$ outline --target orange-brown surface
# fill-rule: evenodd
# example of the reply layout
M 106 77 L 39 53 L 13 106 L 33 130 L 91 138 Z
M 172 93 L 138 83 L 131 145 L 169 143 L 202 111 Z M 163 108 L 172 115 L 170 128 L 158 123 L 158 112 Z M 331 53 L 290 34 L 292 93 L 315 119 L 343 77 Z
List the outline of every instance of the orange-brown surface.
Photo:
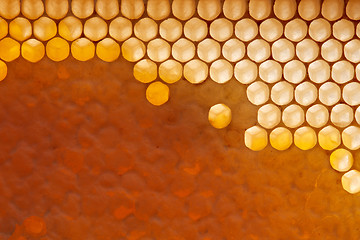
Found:
M 135 81 L 132 74 L 132 65 L 122 59 L 111 64 L 95 59 L 83 64 L 70 58 L 59 64 L 46 59 L 32 65 L 21 58 L 8 64 L 9 74 L 0 86 L 0 238 L 16 240 L 48 239 L 159 240 L 283 239 L 359 239 L 360 196 L 346 193 L 340 184 L 341 174 L 332 169 L 329 163 L 329 154 L 318 146 L 308 151 L 302 151 L 293 146 L 287 151 L 279 152 L 269 146 L 262 152 L 253 152 L 244 147 L 243 136 L 244 130 L 256 123 L 256 109 L 246 100 L 245 87 L 234 79 L 222 86 L 209 80 L 197 87 L 183 80 L 170 86 L 170 101 L 161 107 L 153 106 L 145 100 L 146 85 Z M 207 120 L 208 109 L 218 102 L 223 102 L 233 109 L 233 121 L 226 129 L 218 130 L 211 127 Z M 359 169 L 359 154 L 355 154 L 355 169 Z

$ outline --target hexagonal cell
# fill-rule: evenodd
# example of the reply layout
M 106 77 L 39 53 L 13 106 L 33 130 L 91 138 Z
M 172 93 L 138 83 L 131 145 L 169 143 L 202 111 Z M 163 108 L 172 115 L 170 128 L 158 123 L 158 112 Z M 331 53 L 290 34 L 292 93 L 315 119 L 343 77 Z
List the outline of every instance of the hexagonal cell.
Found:
M 278 105 L 285 105 L 291 102 L 293 98 L 294 93 L 294 89 L 293 86 L 285 81 L 282 81 L 277 83 L 272 87 L 271 92 L 271 97 L 272 101 Z
M 232 116 L 231 113 L 231 109 L 226 105 L 221 103 L 215 105 L 210 108 L 208 116 L 208 119 L 210 123 L 214 128 L 221 129 L 226 127 L 230 124 Z
M 69 55 L 70 49 L 69 45 L 67 41 L 61 38 L 57 37 L 55 37 L 48 41 L 46 47 L 46 53 L 49 58 L 54 61 L 62 61 L 68 57 Z M 1 46 L 0 48 L 0 52 L 2 52 L 1 50 Z M 6 38 L 2 40 L 2 41 L 6 39 Z
M 184 28 L 184 33 L 185 37 L 193 41 L 199 41 L 203 40 L 206 36 L 208 32 L 208 28 L 206 22 L 200 19 L 195 17 L 196 18 L 192 18 L 185 23 Z
M 348 149 L 352 150 L 356 150 L 360 148 L 360 128 L 355 126 L 350 126 L 343 130 L 342 135 L 342 139 L 343 143 Z
M 323 60 L 316 60 L 309 65 L 308 70 L 309 77 L 313 82 L 318 83 L 322 83 L 326 81 L 330 78 L 330 67 L 328 63 Z
M 353 120 L 354 116 L 353 109 L 349 106 L 345 104 L 337 104 L 332 108 L 330 117 L 331 121 L 334 125 L 342 128 L 347 126 L 350 125 Z
M 183 71 L 183 69 L 182 65 L 178 62 L 174 60 L 170 59 L 160 64 L 159 69 L 159 75 L 161 79 L 167 83 L 174 83 L 181 79 Z
M 219 43 L 214 40 L 210 38 L 206 38 L 198 44 L 197 49 L 197 53 L 200 59 L 204 61 L 209 63 L 219 58 L 221 53 L 221 48 Z
M 130 38 L 123 43 L 121 47 L 121 51 L 124 58 L 129 61 L 131 62 L 135 62 L 139 60 L 144 57 L 146 50 L 145 45 L 139 39 L 132 37 L 134 38 Z
M 282 69 L 281 65 L 277 62 L 273 60 L 268 60 L 260 64 L 259 69 L 259 75 L 261 79 L 268 83 L 272 83 L 276 82 L 280 80 L 282 76 Z
M 169 58 L 170 54 L 171 47 L 170 46 L 166 41 L 160 38 L 156 38 L 156 39 L 150 41 L 147 46 L 147 53 L 150 59 L 156 62 L 162 62 Z
M 184 21 L 189 19 L 195 14 L 196 10 L 196 2 L 192 0 L 188 1 L 180 0 L 174 0 L 172 3 L 172 12 L 175 17 L 179 19 Z
M 157 23 L 153 20 L 149 18 L 142 18 L 135 24 L 134 29 L 134 33 L 136 37 L 146 42 L 151 40 L 155 38 L 158 33 L 158 27 Z
M 296 54 L 299 59 L 304 62 L 311 62 L 316 59 L 319 53 L 319 47 L 317 43 L 310 39 L 304 39 L 296 45 Z
M 317 141 L 317 137 L 315 132 L 312 128 L 308 127 L 302 127 L 298 129 L 297 129 L 294 134 L 294 142 L 297 147 L 302 150 L 307 150 L 311 149 L 316 145 Z
M 87 19 L 84 25 L 83 32 L 86 37 L 93 41 L 98 41 L 106 37 L 106 36 L 108 32 L 108 28 L 107 24 L 102 18 L 98 17 L 94 17 Z M 156 29 L 156 34 L 157 32 L 157 27 Z M 156 28 L 157 26 L 155 22 Z M 140 36 L 142 36 L 141 33 Z
M 120 47 L 116 41 L 111 38 L 105 38 L 99 42 L 98 43 L 96 47 L 96 53 L 99 58 L 104 61 L 108 62 L 112 62 L 116 60 L 120 55 Z
M 240 83 L 247 84 L 251 83 L 257 79 L 258 73 L 257 65 L 253 62 L 247 59 L 245 59 L 240 61 L 235 65 L 234 72 L 235 77 Z
M 339 130 L 332 126 L 327 126 L 325 127 L 319 131 L 318 136 L 318 141 L 320 146 L 325 150 L 332 150 L 338 147 L 341 143 L 341 136 Z
M 86 38 L 80 38 L 71 43 L 71 52 L 73 57 L 79 61 L 87 61 L 93 58 L 95 54 L 95 46 L 93 42 Z
M 271 129 L 278 125 L 280 123 L 281 117 L 281 112 L 279 108 L 276 105 L 272 104 L 267 104 L 263 106 L 258 110 L 257 119 L 258 123 L 265 128 Z
M 16 18 L 10 22 L 9 27 L 9 33 L 12 38 L 19 41 L 23 41 L 27 39 L 31 36 L 32 32 L 32 26 L 30 22 L 25 18 L 21 17 L 18 17 Z
M 360 124 L 360 106 L 356 109 L 355 114 L 355 118 L 357 123 Z
M 285 64 L 283 71 L 284 78 L 289 82 L 292 83 L 297 84 L 304 80 L 304 79 L 306 75 L 306 70 L 305 66 L 301 61 L 297 60 L 293 60 Z
M 45 53 L 45 48 L 43 44 L 39 41 L 35 39 L 29 39 L 21 44 L 21 53 L 22 57 L 30 62 L 32 62 L 34 63 L 39 61 L 44 57 Z
M 174 58 L 180 62 L 186 62 L 192 59 L 195 55 L 195 45 L 190 41 L 184 38 L 181 38 L 173 44 L 172 49 L 172 55 Z
M 152 83 L 147 87 L 146 92 L 146 97 L 148 101 L 152 104 L 156 106 L 159 106 L 167 102 L 169 98 L 169 90 L 168 86 L 158 81 Z
M 332 66 L 332 70 L 331 75 L 333 80 L 338 83 L 341 84 L 345 83 L 353 79 L 354 77 L 354 69 L 353 65 L 349 62 L 345 60 L 342 60 L 337 62 Z
M 269 97 L 269 89 L 267 85 L 267 84 L 264 83 L 259 81 L 257 81 L 248 86 L 246 93 L 247 91 L 247 97 L 250 102 L 255 105 L 261 105 L 268 101 Z
M 341 58 L 343 50 L 343 48 L 342 44 L 338 41 L 334 39 L 330 39 L 328 40 L 322 44 L 321 49 L 321 55 L 325 60 L 329 62 L 333 62 L 337 61 Z
M 360 84 L 357 82 L 352 82 L 350 83 L 349 83 L 344 86 L 342 95 L 345 102 L 350 105 L 353 106 L 359 105 L 360 103 Z
M 357 64 L 356 69 L 355 67 L 356 77 L 359 82 L 360 80 L 360 64 Z
M 197 84 L 202 82 L 205 81 L 208 76 L 208 68 L 207 64 L 197 59 L 195 59 L 186 63 L 184 67 L 184 76 L 189 82 L 193 84 Z
M 269 18 L 271 19 L 267 19 L 260 24 L 260 34 L 262 38 L 269 42 L 272 42 L 280 38 L 283 33 L 283 27 L 281 23 L 276 19 L 274 18 Z
M 219 60 L 217 60 L 211 64 L 210 69 L 210 75 L 211 79 L 218 83 L 225 83 L 229 81 L 232 78 L 233 74 L 233 67 L 228 61 L 221 59 Z
M 210 33 L 211 37 L 218 41 L 222 42 L 228 40 L 233 34 L 233 23 L 228 20 L 224 18 L 220 18 L 213 21 L 210 26 Z
M 311 126 L 317 128 L 323 127 L 328 121 L 329 119 L 329 113 L 327 109 L 327 108 L 320 104 L 317 104 L 312 106 L 307 110 L 306 115 L 306 120 L 309 124 Z
M 236 23 L 235 28 L 235 35 L 242 41 L 247 42 L 253 40 L 258 33 L 258 25 L 252 19 L 246 18 L 244 19 L 242 19 Z
M 82 24 L 80 20 L 72 16 L 69 16 L 60 21 L 60 22 L 58 25 L 58 31 L 60 36 L 69 41 L 73 41 L 81 36 L 83 29 L 83 28 Z
M 282 115 L 282 120 L 285 125 L 290 128 L 296 128 L 303 124 L 305 117 L 304 111 L 303 110 L 300 106 L 293 104 L 284 109 Z
M 253 126 L 245 131 L 244 137 L 245 139 L 245 146 L 254 151 L 258 151 L 262 150 L 266 147 L 268 142 L 268 138 L 266 130 L 258 126 Z
M 36 38 L 42 41 L 46 41 L 52 38 L 56 35 L 57 31 L 57 26 L 55 22 L 51 19 L 47 17 L 40 17 L 40 18 L 33 22 L 33 33 Z
M 222 9 L 221 4 L 219 0 L 199 0 L 198 2 L 197 9 L 199 16 L 204 19 L 208 21 L 210 21 L 216 18 L 220 13 Z
M 183 27 L 181 23 L 177 20 L 173 18 L 170 18 L 165 20 L 160 24 L 159 29 L 160 36 L 164 39 L 170 42 L 173 42 L 177 40 L 181 37 L 183 31 Z
M 250 59 L 254 61 L 259 63 L 264 61 L 270 57 L 270 48 L 269 44 L 265 41 L 261 39 L 255 39 L 255 40 L 249 43 L 247 47 L 247 54 Z
M 292 44 L 289 40 L 282 38 L 273 43 L 272 48 L 272 56 L 275 60 L 283 63 L 286 62 L 290 61 L 294 57 L 295 53 L 295 49 L 293 43 Z
M 274 2 L 274 6 L 273 8 L 275 16 L 280 19 L 285 21 L 290 19 L 293 18 L 297 10 L 297 5 L 295 0 L 278 0 Z
M 333 169 L 334 169 L 340 172 L 345 172 L 351 169 L 351 168 L 353 164 L 353 158 L 352 154 L 348 150 L 340 148 L 340 149 L 335 150 L 330 156 L 330 163 Z
M 333 24 L 333 36 L 337 39 L 341 41 L 345 42 L 349 40 L 353 37 L 355 33 L 354 24 L 350 21 L 346 19 L 341 19 Z
M 320 1 L 306 0 L 302 0 L 298 5 L 298 11 L 301 18 L 308 21 L 312 20 L 318 16 L 321 10 Z
M 110 23 L 109 28 L 109 33 L 111 37 L 118 41 L 124 41 L 132 36 L 133 28 L 131 21 L 127 19 L 122 17 L 117 17 L 119 18 L 116 18 Z
M 331 82 L 327 82 L 323 84 L 322 84 L 319 89 L 319 100 L 324 104 L 328 106 L 331 106 L 335 104 L 340 101 L 341 95 L 341 90 L 339 86 L 335 83 Z
M 155 20 L 160 20 L 164 19 L 170 15 L 171 9 L 169 1 L 165 0 L 148 0 L 147 3 L 147 10 L 148 16 Z
M 356 63 L 360 62 L 360 40 L 358 39 L 354 39 L 345 44 L 344 49 L 344 54 L 347 60 L 348 60 L 351 62 Z
M 346 9 L 346 15 L 352 20 L 359 20 L 360 18 L 359 11 L 358 11 L 360 7 L 360 2 L 356 0 L 350 0 L 347 2 Z
M 270 134 L 270 143 L 272 147 L 278 150 L 282 151 L 287 149 L 291 146 L 293 141 L 292 134 L 289 130 L 283 127 L 277 127 L 279 128 L 275 128 Z
M 153 81 L 156 80 L 157 76 L 157 65 L 152 61 L 148 59 L 143 59 L 135 64 L 133 70 L 133 72 L 135 79 L 143 83 L 148 83 Z
M 249 12 L 250 16 L 257 20 L 262 20 L 266 18 L 270 15 L 272 8 L 272 1 L 268 0 L 259 1 L 257 0 L 250 0 L 249 3 Z
M 342 185 L 344 189 L 345 190 L 350 193 L 353 194 L 359 193 L 360 191 L 360 172 L 356 170 L 350 170 L 350 171 L 344 174 L 341 179 Z
M 307 106 L 313 103 L 317 98 L 317 89 L 314 85 L 309 82 L 304 82 L 300 84 L 295 88 L 295 98 L 298 103 L 304 106 Z
M 324 0 L 322 4 L 321 13 L 324 17 L 325 18 L 330 21 L 334 21 L 342 17 L 343 15 L 344 5 L 344 1 L 340 0 Z
M 237 39 L 231 39 L 227 41 L 226 41 L 222 48 L 222 53 L 225 58 L 229 61 L 232 62 L 236 62 L 243 58 L 245 54 L 245 44 Z
M 309 34 L 312 39 L 318 42 L 322 42 L 329 38 L 331 34 L 331 27 L 330 23 L 326 20 L 322 18 L 319 18 L 312 21 L 309 26 Z
M 297 18 L 288 22 L 285 26 L 284 34 L 287 39 L 294 42 L 298 42 L 304 39 L 307 34 L 308 28 L 306 22 L 301 19 Z

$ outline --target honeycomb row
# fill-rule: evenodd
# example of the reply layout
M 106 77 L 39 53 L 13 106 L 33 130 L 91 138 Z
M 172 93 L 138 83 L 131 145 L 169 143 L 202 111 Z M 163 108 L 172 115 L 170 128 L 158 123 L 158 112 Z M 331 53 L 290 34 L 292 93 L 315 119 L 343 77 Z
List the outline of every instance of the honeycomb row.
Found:
M 326 0 L 322 1 L 312 0 L 302 0 L 297 4 L 297 0 L 275 0 L 275 3 L 271 0 L 224 0 L 223 5 L 221 0 L 175 0 L 171 1 L 167 0 L 148 0 L 146 3 L 146 11 L 148 16 L 155 20 L 161 20 L 166 18 L 172 13 L 177 18 L 181 20 L 186 20 L 192 17 L 196 11 L 199 16 L 205 20 L 210 21 L 218 17 L 222 11 L 224 16 L 231 20 L 238 20 L 243 17 L 247 10 L 248 10 L 251 17 L 257 20 L 262 20 L 268 17 L 273 12 L 277 18 L 284 20 L 288 20 L 294 17 L 297 11 L 302 19 L 309 21 L 321 15 L 329 21 L 334 21 L 340 19 L 344 14 L 344 8 L 348 18 L 359 21 L 360 17 L 358 10 L 360 3 L 356 0 L 351 0 L 347 1 L 346 8 L 344 0 Z M 0 0 L 0 16 L 9 19 L 15 18 L 21 13 L 29 19 L 36 19 L 45 13 L 53 19 L 61 19 L 65 17 L 71 8 L 72 13 L 79 18 L 86 18 L 92 15 L 95 10 L 98 15 L 107 20 L 114 18 L 120 13 L 127 18 L 132 19 L 140 18 L 145 13 L 145 5 L 143 0 L 96 0 L 96 4 L 94 0 L 75 0 L 71 1 L 71 7 L 67 0 L 45 0 L 45 4 L 40 0 Z
M 292 135 L 291 131 L 283 127 L 279 127 L 272 130 L 269 136 L 270 143 L 272 147 L 278 150 L 286 150 L 294 143 L 300 150 L 308 150 L 313 148 L 318 143 L 325 150 L 333 150 L 339 146 L 342 142 L 345 147 L 351 150 L 356 150 L 360 148 L 360 143 L 359 139 L 360 133 L 360 128 L 355 126 L 351 126 L 343 130 L 340 135 L 340 131 L 332 126 L 327 126 L 321 129 L 317 135 L 312 127 L 305 126 L 298 128 Z M 245 132 L 245 145 L 250 149 L 254 151 L 259 151 L 265 148 L 268 144 L 268 135 L 267 130 L 258 126 L 249 127 Z

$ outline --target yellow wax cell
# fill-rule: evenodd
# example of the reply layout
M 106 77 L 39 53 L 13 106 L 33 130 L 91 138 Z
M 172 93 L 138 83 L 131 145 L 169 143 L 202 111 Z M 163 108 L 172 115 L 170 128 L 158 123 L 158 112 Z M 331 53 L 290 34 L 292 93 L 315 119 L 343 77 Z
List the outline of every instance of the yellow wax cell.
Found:
M 123 57 L 127 60 L 131 62 L 135 62 L 139 60 L 144 57 L 146 50 L 145 45 L 141 41 L 136 38 L 133 37 L 125 41 L 122 45 L 121 49 Z
M 332 126 L 327 126 L 320 130 L 320 131 L 318 134 L 318 138 L 319 144 L 323 149 L 328 150 L 332 150 L 339 146 L 341 142 L 341 136 L 339 130 Z
M 41 17 L 33 23 L 33 30 L 34 36 L 38 39 L 42 41 L 46 41 L 50 39 L 56 35 L 57 31 L 57 27 L 55 22 L 51 19 L 47 17 Z
M 158 81 L 156 82 L 154 82 L 149 85 L 146 91 L 146 97 L 148 101 L 152 104 L 156 106 L 159 106 L 167 102 L 169 98 L 169 90 L 168 86 Z
M 360 192 L 360 172 L 356 170 L 351 170 L 343 175 L 341 180 L 343 188 L 348 192 L 352 194 L 356 194 L 356 193 Z
M 11 38 L 7 37 L 0 41 L 0 58 L 5 61 L 8 62 L 10 62 L 14 60 L 20 56 L 20 44 L 16 41 Z
M 71 44 L 71 50 L 72 56 L 76 59 L 80 61 L 85 61 L 89 60 L 93 58 L 95 54 L 95 47 L 94 43 L 86 38 L 80 38 L 76 40 Z
M 145 83 L 149 83 L 157 79 L 157 65 L 152 61 L 148 59 L 143 59 L 135 64 L 133 71 L 133 72 L 135 79 L 141 82 Z
M 7 67 L 6 63 L 0 60 L 0 81 L 4 80 L 7 75 Z
M 21 49 L 21 54 L 23 58 L 29 61 L 34 63 L 39 61 L 44 57 L 45 53 L 45 48 L 43 44 L 39 41 L 35 39 L 29 39 L 22 44 Z
M 178 62 L 174 60 L 168 60 L 160 64 L 159 69 L 159 75 L 161 79 L 167 83 L 174 83 L 181 79 L 183 71 L 183 69 L 182 65 Z
M 221 129 L 227 127 L 230 123 L 232 118 L 231 109 L 226 105 L 221 103 L 215 105 L 210 108 L 208 116 L 208 119 L 210 123 L 214 128 Z
M 46 46 L 46 53 L 49 58 L 54 61 L 61 61 L 67 58 L 69 55 L 70 48 L 68 42 L 61 38 L 57 37 L 55 37 L 48 42 Z
M 108 62 L 112 62 L 119 58 L 120 52 L 120 47 L 113 39 L 109 38 L 105 38 L 97 44 L 96 49 L 96 53 L 98 57 L 104 61 Z
M 315 132 L 312 128 L 308 127 L 302 127 L 298 129 L 297 129 L 294 134 L 294 142 L 296 146 L 302 150 L 307 150 L 311 149 L 316 145 L 317 141 L 317 137 Z
M 4 38 L 8 33 L 8 24 L 4 19 L 0 17 L 0 39 Z
M 336 170 L 340 172 L 345 172 L 351 169 L 351 168 L 353 164 L 353 158 L 352 154 L 348 150 L 344 149 L 341 148 L 334 151 L 330 156 L 330 163 L 332 167 Z
M 293 141 L 291 132 L 287 129 L 283 127 L 279 127 L 275 129 L 270 133 L 270 142 L 272 147 L 278 150 L 285 150 L 289 148 L 292 144 Z
M 253 126 L 245 131 L 245 146 L 254 151 L 258 151 L 262 150 L 267 146 L 268 142 L 268 136 L 266 130 L 258 126 Z
M 59 35 L 65 39 L 69 41 L 72 41 L 80 37 L 83 29 L 82 24 L 80 20 L 72 16 L 69 16 L 60 21 L 59 26 L 58 24 L 59 31 Z
M 26 18 L 18 17 L 11 21 L 9 25 L 9 30 L 10 36 L 16 40 L 21 41 L 23 41 L 27 39 L 31 36 L 32 32 L 32 27 L 30 23 Z

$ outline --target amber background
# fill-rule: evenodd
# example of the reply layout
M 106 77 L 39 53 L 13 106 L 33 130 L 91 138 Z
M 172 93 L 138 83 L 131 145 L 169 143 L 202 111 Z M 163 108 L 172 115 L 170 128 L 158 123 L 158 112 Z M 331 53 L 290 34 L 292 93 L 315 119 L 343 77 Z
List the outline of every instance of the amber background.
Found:
M 0 239 L 8 239 L 14 231 L 17 223 L 20 227 L 26 217 L 35 216 L 43 217 L 48 233 L 42 238 L 28 238 L 24 232 L 25 239 L 139 239 L 143 240 L 208 239 L 359 239 L 360 203 L 359 195 L 350 195 L 343 190 L 340 182 L 341 174 L 330 168 L 329 153 L 318 147 L 308 151 L 302 151 L 293 146 L 288 151 L 280 152 L 269 147 L 260 152 L 252 152 L 245 147 L 243 140 L 244 129 L 256 124 L 256 108 L 246 100 L 245 87 L 234 79 L 224 85 L 217 84 L 208 79 L 204 84 L 194 86 L 183 80 L 170 86 L 170 101 L 161 107 L 154 107 L 145 100 L 146 85 L 138 82 L 132 77 L 132 64 L 122 59 L 112 63 L 105 63 L 98 59 L 83 63 L 70 58 L 58 64 L 45 58 L 35 65 L 20 59 L 8 64 L 8 76 L 0 85 Z M 225 130 L 217 130 L 211 127 L 207 120 L 208 109 L 219 101 L 229 105 L 233 111 L 233 121 Z M 355 154 L 355 168 L 359 169 L 358 154 Z

